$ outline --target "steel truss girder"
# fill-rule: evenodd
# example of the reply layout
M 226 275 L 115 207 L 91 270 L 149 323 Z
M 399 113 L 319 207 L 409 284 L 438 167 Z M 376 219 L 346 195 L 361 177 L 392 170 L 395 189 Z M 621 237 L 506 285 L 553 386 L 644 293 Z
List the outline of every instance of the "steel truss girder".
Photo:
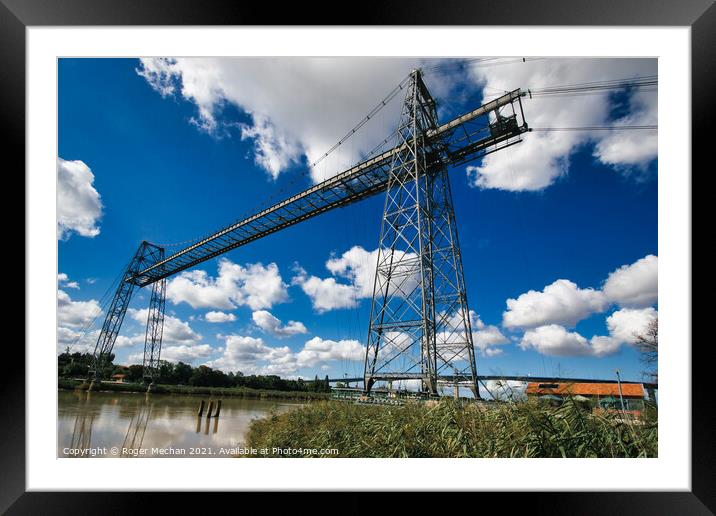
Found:
M 102 375 L 102 370 L 106 364 L 111 354 L 122 324 L 133 293 L 136 286 L 131 280 L 143 269 L 154 264 L 163 259 L 164 255 L 164 249 L 148 242 L 143 241 L 130 261 L 123 274 L 106 315 L 93 352 L 93 361 L 90 376 L 99 381 Z M 163 323 L 163 300 L 161 306 L 162 316 L 161 320 Z M 161 322 L 158 334 L 161 340 Z
M 166 286 L 167 280 L 164 278 L 152 284 L 152 291 L 148 313 L 145 340 L 143 362 L 143 377 L 148 383 L 152 383 L 157 377 L 161 353 L 161 349 L 166 298 Z M 161 248 L 159 260 L 164 260 L 164 249 Z
M 420 379 L 423 392 L 437 393 L 438 384 L 447 374 L 460 379 L 458 383 L 469 386 L 475 396 L 479 397 L 470 319 L 446 161 L 450 161 L 450 141 L 427 137 L 438 127 L 435 103 L 423 82 L 419 71 L 415 71 L 405 98 L 398 134 L 400 151 L 393 156 L 386 192 L 383 220 L 379 244 L 364 373 L 365 391 L 370 392 L 374 382 L 399 376 Z
M 396 157 L 410 153 L 405 141 L 391 149 L 356 165 L 341 173 L 253 215 L 243 219 L 137 272 L 129 281 L 140 286 L 145 286 L 220 255 L 228 251 L 332 209 L 347 205 L 386 190 L 391 174 L 397 181 L 396 170 L 392 165 Z M 517 89 L 487 103 L 440 126 L 433 119 L 430 129 L 420 135 L 429 151 L 424 156 L 428 169 L 434 169 L 468 161 L 506 147 L 520 141 L 520 135 L 528 130 L 521 108 L 521 91 Z M 498 123 L 503 120 L 514 120 L 514 123 Z M 439 146 L 439 152 L 432 147 Z

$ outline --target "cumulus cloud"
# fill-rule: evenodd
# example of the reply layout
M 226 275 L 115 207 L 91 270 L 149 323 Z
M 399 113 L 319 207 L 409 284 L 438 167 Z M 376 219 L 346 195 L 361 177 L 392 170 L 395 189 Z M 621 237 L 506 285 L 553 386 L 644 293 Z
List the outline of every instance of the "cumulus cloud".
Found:
M 610 334 L 606 336 L 595 335 L 588 340 L 577 332 L 569 332 L 562 326 L 554 324 L 542 326 L 526 331 L 518 345 L 523 349 L 535 349 L 539 354 L 554 356 L 593 356 L 600 357 L 612 354 L 618 351 L 623 344 L 632 345 L 637 342 L 637 335 L 642 334 L 648 327 L 649 323 L 656 319 L 658 315 L 656 310 L 652 307 L 641 309 L 632 309 L 624 308 L 616 311 L 605 320 Z
M 293 277 L 292 284 L 299 285 L 305 294 L 311 299 L 313 308 L 318 312 L 322 313 L 330 310 L 355 307 L 357 304 L 357 293 L 356 288 L 352 285 L 338 283 L 334 278 L 322 278 L 306 275 L 305 271 Z
M 57 277 L 58 279 L 58 284 L 65 288 L 79 289 L 80 287 L 77 281 L 70 281 L 68 275 L 64 273 L 59 273 Z
M 470 310 L 469 314 L 470 318 L 471 326 L 473 330 L 473 340 L 474 346 L 484 352 L 487 352 L 488 348 L 507 343 L 509 340 L 502 333 L 497 326 L 485 324 L 476 312 Z
M 592 351 L 586 338 L 575 332 L 568 332 L 563 326 L 552 324 L 535 328 L 525 332 L 519 344 L 522 349 L 528 349 L 533 348 L 539 353 L 544 355 L 559 356 L 582 356 L 591 355 Z
M 479 166 L 467 166 L 468 179 L 473 186 L 514 191 L 532 191 L 545 189 L 569 171 L 571 155 L 582 145 L 595 144 L 594 157 L 601 162 L 621 170 L 634 165 L 643 166 L 657 157 L 657 131 L 644 131 L 594 132 L 580 131 L 576 132 L 533 132 L 525 134 L 522 143 L 485 157 Z M 630 79 L 640 76 L 657 75 L 657 59 L 583 59 L 565 58 L 528 61 L 515 65 L 471 68 L 472 78 L 483 87 L 483 95 L 487 98 L 495 98 L 504 92 L 520 87 L 524 90 L 616 79 Z M 595 94 L 571 96 L 546 96 L 522 99 L 526 120 L 532 128 L 581 127 L 605 125 L 648 125 L 656 122 L 657 110 L 657 96 L 655 92 L 637 91 L 629 94 L 628 113 L 612 121 L 611 111 L 614 106 L 609 95 Z
M 163 343 L 161 353 L 161 360 L 165 360 L 169 362 L 182 362 L 190 364 L 195 364 L 202 359 L 209 357 L 213 353 L 213 348 L 207 344 L 202 344 L 188 345 L 184 344 L 178 345 L 164 345 Z M 143 360 L 143 353 L 130 354 L 127 360 L 131 363 L 141 364 Z
M 249 115 L 250 123 L 238 124 L 243 139 L 254 140 L 254 161 L 274 178 L 291 166 L 315 162 L 370 111 L 419 64 L 419 59 L 303 57 L 278 58 L 152 58 L 142 59 L 137 71 L 162 96 L 178 96 L 196 105 L 197 115 L 192 121 L 199 129 L 214 134 L 226 134 L 228 126 L 237 124 L 221 120 L 225 105 L 236 106 Z M 397 126 L 402 95 L 372 118 L 368 126 L 351 137 L 350 142 L 322 163 L 311 170 L 313 180 L 317 182 L 330 176 L 353 163 L 389 135 Z M 441 76 L 427 78 L 436 95 L 448 91 Z
M 644 333 L 651 322 L 657 318 L 657 311 L 652 307 L 640 309 L 634 309 L 624 308 L 615 312 L 607 318 L 606 322 L 611 336 L 622 342 L 632 344 L 637 341 L 637 336 Z
M 344 340 L 336 341 L 324 339 L 317 336 L 306 342 L 303 348 L 297 355 L 297 360 L 301 367 L 314 367 L 323 363 L 335 360 L 362 361 L 365 357 L 365 347 L 355 340 Z
M 356 290 L 356 294 L 362 298 L 371 298 L 373 293 L 376 266 L 378 258 L 378 249 L 372 251 L 368 251 L 359 246 L 354 246 L 339 257 L 331 257 L 326 263 L 326 267 L 333 275 L 345 278 L 351 281 Z M 396 258 L 401 259 L 404 254 L 398 253 Z
M 210 311 L 205 314 L 205 319 L 207 322 L 216 323 L 232 322 L 236 320 L 235 314 L 231 313 L 227 313 L 219 311 Z
M 497 326 L 485 324 L 474 310 L 469 310 L 470 325 L 472 330 L 472 339 L 474 348 L 483 356 L 488 357 L 499 355 L 502 351 L 499 346 L 506 344 L 510 341 Z M 445 343 L 455 343 L 466 342 L 464 330 L 461 329 L 462 323 L 461 314 L 457 313 L 443 322 L 444 314 L 439 317 L 438 322 L 439 326 L 444 329 L 438 333 L 437 338 L 438 344 Z M 461 358 L 465 359 L 468 357 L 464 356 Z
M 82 353 L 93 353 L 100 331 L 98 330 L 87 332 L 78 331 L 68 327 L 58 326 L 57 331 L 57 353 L 64 353 L 69 346 L 71 353 L 77 352 Z
M 657 139 L 656 132 L 630 131 L 614 131 L 607 134 L 599 140 L 594 149 L 594 155 L 600 162 L 628 172 L 630 167 L 637 167 L 643 169 L 657 156 Z M 656 94 L 647 92 L 636 92 L 629 98 L 629 114 L 614 121 L 613 125 L 636 126 L 656 125 L 658 121 Z
M 253 312 L 252 317 L 254 323 L 262 330 L 279 338 L 289 337 L 294 335 L 307 333 L 307 329 L 303 323 L 296 321 L 289 321 L 286 325 L 282 325 L 282 321 L 269 312 L 261 310 Z
M 69 295 L 64 291 L 59 289 L 57 295 L 58 305 L 57 318 L 59 326 L 74 328 L 84 327 L 93 321 L 102 311 L 97 301 L 93 299 L 88 301 L 73 301 Z
M 224 258 L 219 261 L 218 278 L 210 277 L 205 270 L 195 270 L 181 273 L 178 277 L 171 279 L 167 285 L 167 299 L 176 304 L 185 302 L 194 308 L 215 308 L 227 310 L 246 305 L 255 310 L 269 308 L 288 299 L 287 287 L 282 280 L 278 267 L 274 262 L 266 266 L 260 263 L 248 264 L 244 267 Z
M 226 371 L 240 371 L 246 374 L 274 374 L 284 376 L 294 375 L 302 368 L 312 368 L 320 367 L 331 361 L 340 360 L 363 360 L 366 349 L 356 341 L 352 340 L 333 341 L 315 337 L 306 342 L 303 348 L 296 353 L 287 346 L 276 347 L 267 345 L 262 338 L 236 335 L 223 336 L 226 342 L 222 356 L 207 363 L 207 365 Z
M 379 250 L 368 251 L 359 246 L 354 246 L 340 256 L 332 256 L 326 263 L 326 267 L 334 277 L 322 278 L 313 275 L 309 276 L 305 270 L 299 267 L 293 279 L 292 284 L 301 286 L 302 290 L 311 298 L 314 309 L 320 313 L 334 309 L 351 308 L 357 305 L 360 299 L 372 298 L 375 279 L 376 267 L 379 256 Z M 418 272 L 416 268 L 415 275 L 404 275 L 399 281 L 390 283 L 390 293 L 404 297 L 409 295 L 419 283 Z M 385 249 L 380 261 L 386 263 L 390 261 L 395 265 L 414 260 L 418 255 L 404 251 Z M 337 281 L 335 277 L 348 282 L 344 283 Z M 413 264 L 404 267 L 415 268 Z
M 625 307 L 643 307 L 652 305 L 658 301 L 658 257 L 651 254 L 629 265 L 624 265 L 610 273 L 602 288 L 606 296 L 610 301 Z
M 68 161 L 57 157 L 57 238 L 65 241 L 74 233 L 86 237 L 95 237 L 101 232 L 98 223 L 102 215 L 102 202 L 99 194 L 93 185 L 94 175 L 88 166 L 82 161 Z
M 596 290 L 591 288 L 581 289 L 574 283 L 565 279 L 560 279 L 547 286 L 540 292 L 532 290 L 520 295 L 517 299 L 506 300 L 507 309 L 503 314 L 503 327 L 508 328 L 531 328 L 553 324 L 571 327 L 575 326 L 579 321 L 593 314 L 605 311 L 612 303 L 624 307 L 644 307 L 658 303 L 658 258 L 653 255 L 648 255 L 634 263 L 622 266 L 609 274 L 601 290 Z
M 581 289 L 574 283 L 565 279 L 560 279 L 547 286 L 540 292 L 531 290 L 521 295 L 516 299 L 508 299 L 506 302 L 508 310 L 503 313 L 503 325 L 507 328 L 528 328 L 551 324 L 558 324 L 572 327 L 579 321 L 593 313 L 602 311 L 606 308 L 607 303 L 602 292 L 591 288 Z
M 200 359 L 209 357 L 214 350 L 211 346 L 202 342 L 203 338 L 187 322 L 169 314 L 165 314 L 162 341 L 161 359 L 173 362 L 181 361 L 187 363 L 194 363 Z M 146 324 L 148 316 L 148 309 L 130 309 L 126 312 L 131 318 L 142 325 Z M 129 356 L 130 362 L 141 363 L 143 355 L 140 353 Z M 140 339 L 143 343 L 143 336 L 138 335 L 130 339 Z
M 188 323 L 178 318 L 165 313 L 164 322 L 162 343 L 169 346 L 183 344 L 191 344 L 200 342 L 203 337 L 194 331 Z M 127 312 L 130 317 L 142 325 L 146 324 L 148 316 L 148 309 L 134 309 L 130 308 Z

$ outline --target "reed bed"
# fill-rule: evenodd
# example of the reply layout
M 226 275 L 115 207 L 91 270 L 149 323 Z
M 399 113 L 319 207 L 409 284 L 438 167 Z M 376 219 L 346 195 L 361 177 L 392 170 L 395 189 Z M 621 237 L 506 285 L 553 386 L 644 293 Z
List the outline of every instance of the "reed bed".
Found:
M 397 407 L 360 405 L 342 401 L 321 401 L 295 410 L 254 421 L 247 437 L 247 445 L 254 448 L 267 448 L 272 456 L 286 456 L 270 451 L 274 449 L 338 449 L 338 457 L 471 457 L 494 458 L 529 457 L 584 458 L 607 457 L 656 457 L 658 452 L 658 430 L 655 412 L 649 410 L 639 422 L 609 413 L 594 414 L 576 402 L 569 400 L 559 408 L 548 407 L 535 401 L 481 404 L 444 399 L 433 404 L 416 402 Z

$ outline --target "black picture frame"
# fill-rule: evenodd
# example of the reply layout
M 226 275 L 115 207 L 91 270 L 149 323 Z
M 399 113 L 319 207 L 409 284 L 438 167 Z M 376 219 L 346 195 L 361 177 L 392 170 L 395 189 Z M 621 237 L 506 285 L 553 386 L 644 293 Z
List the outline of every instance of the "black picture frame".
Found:
M 408 2 L 362 2 L 339 17 L 340 9 L 334 4 L 283 3 L 279 4 L 235 2 L 216 0 L 124 0 L 0 0 L 0 111 L 2 117 L 6 158 L 11 157 L 14 170 L 25 170 L 25 31 L 28 26 L 139 25 L 345 25 L 347 20 L 356 25 L 466 25 L 691 26 L 692 114 L 692 164 L 706 163 L 706 154 L 714 144 L 708 141 L 710 122 L 715 119 L 714 94 L 716 59 L 716 7 L 711 0 L 519 0 L 442 0 L 412 0 Z M 680 386 L 685 390 L 690 387 L 692 395 L 692 490 L 688 492 L 553 492 L 480 494 L 477 502 L 494 501 L 504 511 L 512 512 L 522 506 L 531 513 L 571 514 L 712 514 L 716 509 L 716 477 L 713 433 L 708 422 L 714 412 L 714 400 L 707 370 L 710 341 L 692 347 L 692 380 Z M 162 504 L 162 512 L 170 512 L 173 504 L 185 513 L 190 507 L 188 496 L 177 493 L 158 502 L 156 493 L 131 493 L 25 492 L 25 349 L 7 344 L 4 356 L 13 366 L 4 368 L 2 383 L 2 419 L 0 449 L 0 509 L 8 514 L 130 514 L 154 502 Z M 225 503 L 213 494 L 196 500 L 206 509 L 213 505 L 217 510 Z M 360 506 L 343 497 L 342 508 Z M 400 507 L 410 511 L 410 501 Z M 251 505 L 244 501 L 241 506 L 248 510 Z

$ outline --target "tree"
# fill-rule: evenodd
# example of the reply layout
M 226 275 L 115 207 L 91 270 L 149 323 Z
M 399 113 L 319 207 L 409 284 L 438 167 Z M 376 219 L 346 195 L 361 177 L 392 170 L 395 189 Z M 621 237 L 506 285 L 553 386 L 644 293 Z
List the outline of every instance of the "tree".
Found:
M 137 382 L 141 382 L 143 378 L 143 369 L 144 369 L 142 365 L 135 365 L 133 364 L 128 367 L 127 373 L 128 381 L 136 383 Z
M 644 367 L 643 375 L 652 379 L 656 382 L 658 379 L 658 317 L 648 324 L 644 331 L 636 336 L 636 346 L 640 353 L 640 360 Z
M 193 369 L 191 365 L 181 362 L 177 362 L 174 367 L 174 374 L 175 382 L 182 385 L 188 385 L 191 377 Z

